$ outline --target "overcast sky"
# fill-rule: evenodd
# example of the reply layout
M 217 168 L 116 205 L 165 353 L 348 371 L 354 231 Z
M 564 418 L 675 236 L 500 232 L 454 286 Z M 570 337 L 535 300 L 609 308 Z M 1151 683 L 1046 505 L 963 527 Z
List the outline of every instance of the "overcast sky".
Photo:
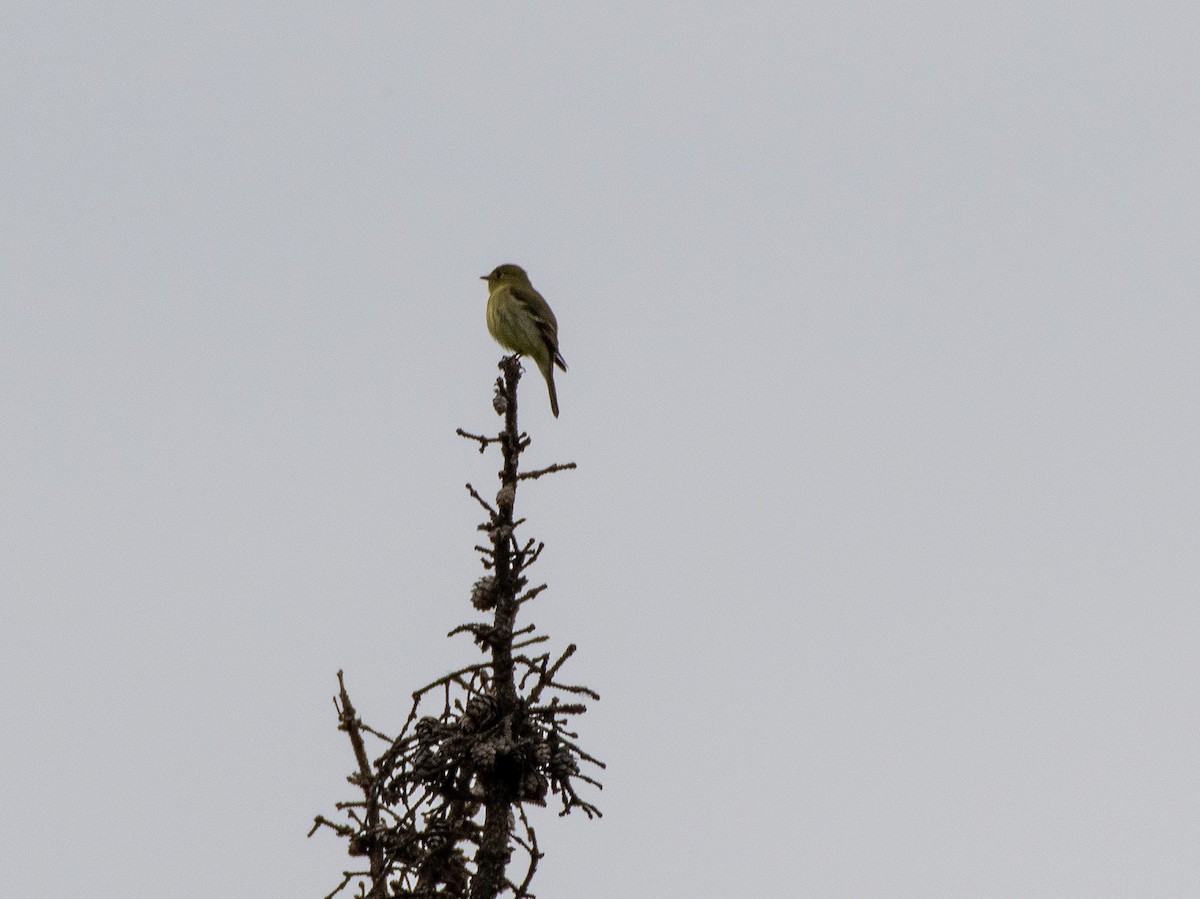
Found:
M 462 484 L 492 491 L 498 463 L 452 433 L 497 428 L 489 401 L 500 351 L 485 331 L 483 274 L 502 261 L 522 264 L 556 311 L 565 360 L 555 421 L 536 371 L 522 383 L 530 466 L 575 460 L 579 470 L 523 486 L 518 509 L 547 548 L 537 574 L 551 587 L 529 611 L 557 645 L 580 644 L 568 672 L 604 697 L 580 722 L 582 745 L 608 762 L 600 822 L 535 814 L 546 857 L 534 889 L 541 897 L 1150 897 L 1200 895 L 1200 290 L 1200 13 L 1186 2 L 364 3 L 6 2 L 0 28 L 0 895 L 323 897 L 351 863 L 330 833 L 304 838 L 313 816 L 350 797 L 351 754 L 330 702 L 340 667 L 366 720 L 394 731 L 414 688 L 476 657 L 469 641 L 443 635 L 469 616 L 479 513 Z

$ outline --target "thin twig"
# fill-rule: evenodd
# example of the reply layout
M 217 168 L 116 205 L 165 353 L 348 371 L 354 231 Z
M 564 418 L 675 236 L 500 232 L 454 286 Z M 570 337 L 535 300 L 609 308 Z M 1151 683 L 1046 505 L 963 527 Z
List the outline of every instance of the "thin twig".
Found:
M 469 440 L 475 441 L 480 443 L 480 454 L 484 452 L 489 444 L 500 442 L 502 437 L 489 437 L 473 434 L 466 431 L 461 428 L 457 428 L 455 432 L 457 435 Z
M 493 516 L 497 514 L 495 510 L 475 489 L 469 482 L 465 486 L 471 496 L 487 511 Z
M 556 463 L 541 469 L 521 473 L 517 476 L 519 480 L 530 480 L 539 478 L 545 475 L 561 471 L 572 470 L 576 469 L 577 465 L 573 462 L 567 463 Z

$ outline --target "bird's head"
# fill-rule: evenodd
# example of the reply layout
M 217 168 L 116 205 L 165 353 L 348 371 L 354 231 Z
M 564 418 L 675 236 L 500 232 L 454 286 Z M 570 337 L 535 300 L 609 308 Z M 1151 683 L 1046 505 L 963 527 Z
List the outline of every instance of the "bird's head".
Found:
M 480 278 L 488 282 L 489 289 L 493 288 L 500 284 L 530 284 L 529 279 L 524 269 L 514 264 L 503 264 L 498 266 L 490 273 Z

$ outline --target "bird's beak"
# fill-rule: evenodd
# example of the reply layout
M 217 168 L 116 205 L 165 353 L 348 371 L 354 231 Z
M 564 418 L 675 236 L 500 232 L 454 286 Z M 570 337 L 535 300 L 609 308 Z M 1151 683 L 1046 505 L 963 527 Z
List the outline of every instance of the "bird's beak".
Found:
M 484 276 L 480 276 L 480 279 L 485 281 L 488 280 L 489 276 L 487 275 L 482 275 Z

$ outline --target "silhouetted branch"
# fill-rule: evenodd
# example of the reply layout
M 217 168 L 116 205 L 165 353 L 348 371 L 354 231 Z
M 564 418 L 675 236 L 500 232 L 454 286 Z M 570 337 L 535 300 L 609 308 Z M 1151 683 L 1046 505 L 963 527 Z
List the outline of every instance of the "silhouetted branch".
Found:
M 519 480 L 536 479 L 548 474 L 561 471 L 577 469 L 576 463 L 569 463 L 555 464 L 542 469 L 521 473 L 517 476 Z
M 492 402 L 505 427 L 494 437 L 456 431 L 459 436 L 479 443 L 481 452 L 499 445 L 503 463 L 495 503 L 490 503 L 469 483 L 466 489 L 487 515 L 478 528 L 487 535 L 487 544 L 476 547 L 486 574 L 471 587 L 472 607 L 491 614 L 491 621 L 458 624 L 448 635 L 469 634 L 486 657 L 484 661 L 462 666 L 413 691 L 411 708 L 397 736 L 391 739 L 362 723 L 353 707 L 340 670 L 335 701 L 340 728 L 348 734 L 357 766 L 348 779 L 363 794 L 361 799 L 337 804 L 345 823 L 317 816 L 309 836 L 324 826 L 348 841 L 350 855 L 368 857 L 368 871 L 348 872 L 330 898 L 358 878 L 361 899 L 431 899 L 435 896 L 488 899 L 510 892 L 516 899 L 533 899 L 529 889 L 542 856 L 526 805 L 544 806 L 551 792 L 559 797 L 564 815 L 577 808 L 590 818 L 601 812 L 577 793 L 576 782 L 601 787 L 597 781 L 580 773 L 581 765 L 605 766 L 576 746 L 576 735 L 563 727 L 569 718 L 587 711 L 583 704 L 560 702 L 560 696 L 600 697 L 588 687 L 560 683 L 559 672 L 576 650 L 574 643 L 551 661 L 550 653 L 527 655 L 521 651 L 548 642 L 531 624 L 516 627 L 517 612 L 547 589 L 544 584 L 529 588 L 524 573 L 540 557 L 545 545 L 529 538 L 518 541 L 515 533 L 525 520 L 513 517 L 518 483 L 576 467 L 570 462 L 521 473 L 518 460 L 531 441 L 517 427 L 517 387 L 521 372 L 517 357 L 504 358 Z M 520 883 L 507 875 L 515 850 L 525 854 L 525 869 Z M 367 737 L 382 743 L 382 753 L 372 762 L 366 746 Z

